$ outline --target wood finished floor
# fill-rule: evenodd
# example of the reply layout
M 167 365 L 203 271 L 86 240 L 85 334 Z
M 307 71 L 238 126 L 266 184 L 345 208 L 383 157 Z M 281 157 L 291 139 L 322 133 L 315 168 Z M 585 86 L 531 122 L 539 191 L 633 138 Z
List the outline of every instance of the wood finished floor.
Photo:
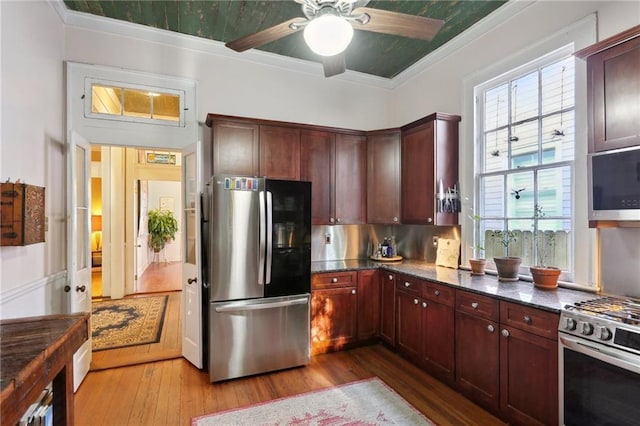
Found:
M 157 343 L 142 345 L 92 352 L 92 360 L 90 369 L 93 371 L 104 369 L 168 359 L 178 358 L 182 356 L 182 350 L 181 346 L 182 340 L 182 316 L 181 312 L 182 306 L 182 291 L 162 293 L 155 293 L 152 295 L 168 294 L 168 298 L 160 341 Z M 127 297 L 147 297 L 151 294 L 144 294 L 142 295 L 133 295 Z
M 353 350 L 314 356 L 309 366 L 213 384 L 209 383 L 207 373 L 199 370 L 181 358 L 107 370 L 90 372 L 75 395 L 76 425 L 189 425 L 192 417 L 293 395 L 377 376 L 438 425 L 503 425 L 498 419 L 380 344 Z
M 177 291 L 181 290 L 182 286 L 182 262 L 160 262 L 150 264 L 145 270 L 138 280 L 136 287 L 136 294 Z M 102 267 L 92 268 L 92 298 L 101 298 L 103 294 L 102 287 Z

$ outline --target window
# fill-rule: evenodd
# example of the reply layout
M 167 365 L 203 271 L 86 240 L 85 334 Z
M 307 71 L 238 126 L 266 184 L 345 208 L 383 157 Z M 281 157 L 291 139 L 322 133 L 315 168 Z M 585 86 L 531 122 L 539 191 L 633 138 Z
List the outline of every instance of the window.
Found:
M 88 117 L 125 121 L 181 126 L 184 121 L 181 111 L 183 110 L 184 95 L 182 91 L 143 86 L 134 86 L 105 81 L 88 81 L 91 96 L 90 107 L 86 112 Z
M 485 249 L 485 256 L 489 259 L 495 256 L 512 255 L 522 257 L 522 273 L 528 274 L 528 266 L 542 264 L 557 266 L 563 270 L 563 279 L 569 279 L 573 274 L 574 191 L 575 123 L 575 62 L 573 56 L 551 58 L 546 57 L 476 87 L 477 103 L 477 157 L 478 170 L 475 176 L 477 216 L 474 240 Z M 517 240 L 506 249 L 498 239 L 495 231 L 514 231 Z M 546 248 L 544 256 L 535 249 L 535 235 Z

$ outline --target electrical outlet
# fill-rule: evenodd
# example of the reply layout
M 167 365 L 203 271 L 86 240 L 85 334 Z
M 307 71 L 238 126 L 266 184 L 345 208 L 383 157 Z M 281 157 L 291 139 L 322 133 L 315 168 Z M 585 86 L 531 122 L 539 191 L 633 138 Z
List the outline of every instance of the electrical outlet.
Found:
M 434 236 L 433 239 L 433 246 L 436 247 L 438 246 L 438 238 L 440 237 Z
M 325 244 L 331 244 L 332 240 L 332 235 L 328 233 L 326 234 L 325 235 Z

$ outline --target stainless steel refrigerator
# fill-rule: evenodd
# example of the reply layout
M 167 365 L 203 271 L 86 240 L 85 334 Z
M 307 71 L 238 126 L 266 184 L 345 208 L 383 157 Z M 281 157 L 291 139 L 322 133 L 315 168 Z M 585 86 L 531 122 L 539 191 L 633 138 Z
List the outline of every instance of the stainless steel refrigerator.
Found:
M 214 176 L 208 184 L 207 235 L 206 250 L 208 277 L 208 341 L 209 375 L 212 382 L 308 364 L 310 356 L 310 275 L 311 245 L 311 184 L 307 182 L 274 180 L 250 177 Z

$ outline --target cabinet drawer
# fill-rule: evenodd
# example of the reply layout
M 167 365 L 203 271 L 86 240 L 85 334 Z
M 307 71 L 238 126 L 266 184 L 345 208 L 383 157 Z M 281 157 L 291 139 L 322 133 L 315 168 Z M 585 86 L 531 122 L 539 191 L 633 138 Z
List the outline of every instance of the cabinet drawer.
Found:
M 312 274 L 312 289 L 316 289 L 329 288 L 339 286 L 339 287 L 346 286 L 355 286 L 357 283 L 357 272 L 351 272 L 321 273 Z
M 404 275 L 397 274 L 396 277 L 396 288 L 415 295 L 416 296 L 421 296 L 422 280 Z
M 557 333 L 559 318 L 559 314 L 553 313 L 515 303 L 500 301 L 500 323 L 505 326 L 509 326 L 544 337 L 557 341 Z
M 470 314 L 479 317 L 488 319 L 494 321 L 499 321 L 499 301 L 486 296 L 479 295 L 471 292 L 456 290 L 456 310 Z
M 425 281 L 423 285 L 422 292 L 422 297 L 433 301 L 441 303 L 448 306 L 453 306 L 455 302 L 455 289 L 450 287 L 434 283 L 429 281 Z

